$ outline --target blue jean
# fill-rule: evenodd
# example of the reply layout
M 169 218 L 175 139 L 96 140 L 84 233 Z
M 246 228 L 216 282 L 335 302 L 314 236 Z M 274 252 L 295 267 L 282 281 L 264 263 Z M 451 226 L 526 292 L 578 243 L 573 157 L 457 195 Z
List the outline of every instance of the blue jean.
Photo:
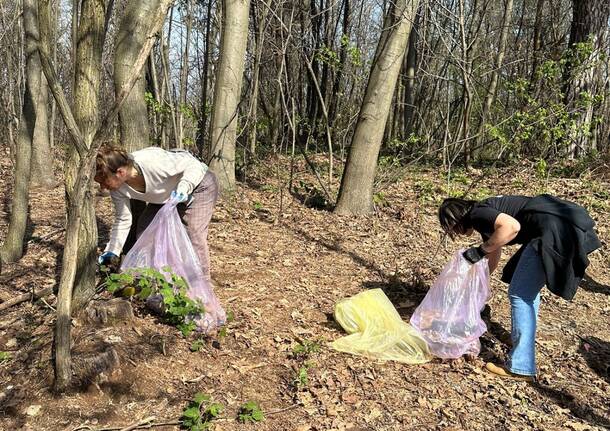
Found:
M 535 341 L 538 313 L 540 301 L 540 292 L 546 282 L 546 277 L 540 256 L 531 245 L 527 245 L 520 258 L 511 281 L 508 292 L 511 306 L 511 316 L 512 326 L 511 335 L 513 346 L 509 354 L 507 365 L 508 370 L 515 374 L 531 376 L 536 376 Z

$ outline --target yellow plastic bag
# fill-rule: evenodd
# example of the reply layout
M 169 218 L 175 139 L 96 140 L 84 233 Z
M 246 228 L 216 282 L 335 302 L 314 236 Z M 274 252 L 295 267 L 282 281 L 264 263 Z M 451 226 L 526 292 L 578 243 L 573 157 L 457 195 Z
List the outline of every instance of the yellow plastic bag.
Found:
M 334 312 L 335 320 L 350 334 L 333 342 L 331 346 L 336 350 L 377 359 L 392 360 L 409 364 L 418 364 L 428 362 L 431 358 L 427 344 L 417 333 L 411 325 L 403 321 L 395 308 L 381 289 L 375 289 L 365 291 L 337 303 Z

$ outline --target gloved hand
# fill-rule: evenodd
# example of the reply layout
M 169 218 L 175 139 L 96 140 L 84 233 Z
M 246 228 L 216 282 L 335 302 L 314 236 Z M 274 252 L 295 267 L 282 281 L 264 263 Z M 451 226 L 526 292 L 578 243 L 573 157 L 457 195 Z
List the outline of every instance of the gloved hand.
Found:
M 115 254 L 113 252 L 107 251 L 103 253 L 98 257 L 98 264 L 100 265 L 109 266 L 114 265 L 118 263 L 119 257 Z
M 188 200 L 188 195 L 187 188 L 183 183 L 179 183 L 176 189 L 177 190 L 172 191 L 170 198 L 175 200 L 179 203 L 184 202 Z
M 472 247 L 468 249 L 463 252 L 463 256 L 469 263 L 474 264 L 476 263 L 485 257 L 486 257 L 487 254 L 481 245 L 477 247 Z

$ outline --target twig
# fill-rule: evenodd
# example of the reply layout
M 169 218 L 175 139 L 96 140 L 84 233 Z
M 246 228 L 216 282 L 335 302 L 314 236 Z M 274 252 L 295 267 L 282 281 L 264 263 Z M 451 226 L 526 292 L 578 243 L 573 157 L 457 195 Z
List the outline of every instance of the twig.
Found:
M 56 309 L 49 304 L 48 304 L 44 298 L 40 298 L 43 303 L 54 312 L 56 312 Z
M 45 235 L 38 237 L 34 237 L 28 241 L 28 245 L 29 244 L 37 242 L 41 242 L 50 238 L 56 235 L 65 231 L 65 230 L 64 226 L 60 228 L 55 230 Z
M 140 421 L 127 426 L 128 427 L 113 427 L 93 428 L 86 425 L 82 425 L 72 430 L 73 431 L 82 431 L 86 430 L 91 431 L 130 431 L 138 429 L 149 429 L 155 427 L 165 426 L 170 425 L 180 425 L 183 423 L 177 420 L 171 421 L 154 423 L 155 417 L 151 416 Z
M 0 304 L 0 311 L 4 310 L 13 306 L 21 303 L 31 299 L 36 299 L 40 298 L 45 297 L 53 293 L 53 287 L 49 287 L 44 289 L 36 291 L 32 294 L 33 293 L 25 293 L 14 298 L 10 300 L 4 302 Z

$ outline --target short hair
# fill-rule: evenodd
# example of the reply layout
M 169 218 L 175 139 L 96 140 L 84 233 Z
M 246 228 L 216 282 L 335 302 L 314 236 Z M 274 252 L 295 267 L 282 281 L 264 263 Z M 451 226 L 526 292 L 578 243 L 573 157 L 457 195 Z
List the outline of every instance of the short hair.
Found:
M 96 181 L 101 181 L 117 172 L 118 169 L 122 167 L 132 167 L 134 164 L 132 157 L 124 150 L 118 147 L 106 144 L 105 144 L 100 147 L 96 156 L 96 170 L 95 177 Z
M 439 221 L 443 231 L 453 239 L 456 234 L 463 233 L 470 228 L 470 223 L 467 216 L 470 211 L 476 202 L 477 201 L 458 198 L 446 198 L 439 207 L 438 213 Z

